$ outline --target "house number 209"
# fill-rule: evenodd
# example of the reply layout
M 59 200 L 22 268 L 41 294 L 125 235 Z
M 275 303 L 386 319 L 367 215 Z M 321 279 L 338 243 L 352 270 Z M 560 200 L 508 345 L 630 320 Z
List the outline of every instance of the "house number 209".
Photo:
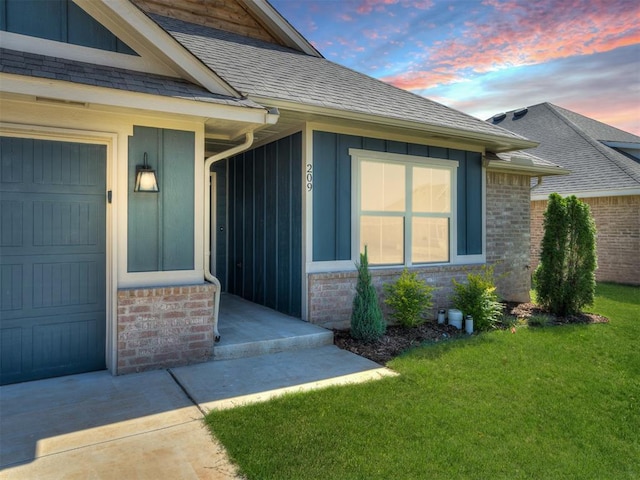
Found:
M 306 167 L 306 183 L 307 191 L 312 191 L 313 187 L 313 165 L 311 164 L 307 164 Z

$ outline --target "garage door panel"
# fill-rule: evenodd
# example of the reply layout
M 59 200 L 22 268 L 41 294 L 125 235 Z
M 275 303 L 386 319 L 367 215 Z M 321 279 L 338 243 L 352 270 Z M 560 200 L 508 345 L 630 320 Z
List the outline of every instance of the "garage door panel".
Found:
M 2 214 L 0 225 L 0 274 L 1 384 L 100 369 L 105 367 L 106 232 L 106 216 L 105 191 L 106 187 L 106 147 L 98 145 L 0 137 L 0 207 Z
M 23 209 L 24 201 L 5 199 L 4 194 L 0 204 L 0 247 L 20 247 L 23 243 Z
M 84 364 L 88 362 L 96 364 L 100 369 L 104 362 L 104 342 L 95 340 L 103 338 L 104 330 L 103 312 L 96 313 L 73 316 L 62 321 L 58 318 L 47 318 L 44 323 L 41 318 L 32 328 L 33 356 L 33 370 L 38 371 L 50 369 L 53 364 L 57 368 Z
M 12 376 L 16 376 L 21 373 L 23 366 L 22 353 L 23 355 L 23 329 L 19 327 L 13 328 L 2 328 L 0 331 L 0 370 L 3 376 L 7 375 Z
M 72 262 L 42 263 L 33 263 L 33 308 L 70 307 L 79 307 L 85 305 L 91 305 L 97 307 L 104 307 L 104 278 L 96 276 L 103 273 L 102 265 L 95 261 L 76 261 Z
M 4 264 L 0 266 L 0 311 L 3 317 L 11 311 L 20 311 L 23 307 L 23 264 Z
M 97 201 L 65 201 L 39 200 L 33 203 L 33 247 L 54 246 L 101 245 L 100 226 L 104 226 L 98 213 L 100 206 Z

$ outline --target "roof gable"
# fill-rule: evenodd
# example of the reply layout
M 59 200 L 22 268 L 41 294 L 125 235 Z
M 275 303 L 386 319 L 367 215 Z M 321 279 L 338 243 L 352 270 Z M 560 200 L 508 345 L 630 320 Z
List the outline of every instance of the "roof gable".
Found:
M 187 2 L 178 2 L 174 0 L 130 0 L 142 10 L 148 14 L 154 14 L 177 19 L 194 24 L 213 28 L 270 43 L 295 49 L 308 54 L 321 56 L 313 46 L 266 1 L 262 0 L 194 0 Z
M 516 134 L 487 124 L 480 120 L 428 99 L 398 88 L 317 56 L 304 54 L 297 50 L 224 31 L 158 15 L 150 15 L 154 20 L 187 49 L 238 91 L 262 104 L 282 107 L 288 105 L 296 111 L 316 111 L 334 112 L 343 116 L 351 114 L 365 116 L 374 121 L 387 124 L 391 121 L 401 122 L 409 127 L 454 136 L 477 139 L 480 144 L 488 139 L 505 142 L 505 150 L 530 147 L 535 144 Z
M 537 196 L 547 195 L 553 192 L 564 194 L 583 194 L 590 192 L 621 192 L 627 190 L 640 192 L 640 163 L 606 144 L 640 145 L 640 137 L 549 103 L 543 103 L 522 109 L 515 110 L 495 116 L 488 121 L 531 139 L 540 142 L 539 146 L 529 151 L 535 155 L 570 170 L 571 174 L 567 176 L 550 178 L 535 191 Z

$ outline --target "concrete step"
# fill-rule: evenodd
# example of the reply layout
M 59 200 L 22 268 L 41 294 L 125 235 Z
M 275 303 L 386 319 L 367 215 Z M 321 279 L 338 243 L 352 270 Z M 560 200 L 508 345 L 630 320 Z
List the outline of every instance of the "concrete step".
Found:
M 221 338 L 214 346 L 213 356 L 214 360 L 225 360 L 249 357 L 273 353 L 311 348 L 333 344 L 333 332 L 313 324 L 283 314 L 276 311 L 229 294 L 224 294 L 221 299 L 220 317 L 218 323 L 218 328 Z
M 214 360 L 226 360 L 243 358 L 288 351 L 292 351 L 329 345 L 333 345 L 333 332 L 325 330 L 326 331 L 314 332 L 292 336 L 285 336 L 278 338 L 271 338 L 228 344 L 222 344 L 223 340 L 214 347 Z
M 333 385 L 341 385 L 374 380 L 398 374 L 374 362 L 332 345 L 236 359 L 216 360 L 204 363 L 171 369 L 171 374 L 203 412 L 265 401 L 288 392 L 296 392 L 322 388 Z

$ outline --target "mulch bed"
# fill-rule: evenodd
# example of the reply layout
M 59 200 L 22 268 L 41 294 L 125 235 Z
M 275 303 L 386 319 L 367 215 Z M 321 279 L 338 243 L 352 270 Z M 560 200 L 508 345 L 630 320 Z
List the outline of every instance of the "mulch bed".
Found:
M 348 330 L 334 330 L 334 342 L 339 348 L 347 350 L 383 365 L 403 352 L 410 348 L 418 346 L 426 342 L 436 342 L 466 335 L 463 330 L 459 330 L 452 326 L 444 324 L 438 324 L 434 321 L 429 321 L 415 328 L 406 328 L 398 326 L 389 326 L 385 335 L 378 342 L 366 343 L 354 340 L 350 335 Z M 565 317 L 559 317 L 549 313 L 533 303 L 506 303 L 505 308 L 508 315 L 519 320 L 525 320 L 533 315 L 545 315 L 551 318 L 549 325 L 604 323 L 610 321 L 605 317 L 590 313 L 582 313 Z

